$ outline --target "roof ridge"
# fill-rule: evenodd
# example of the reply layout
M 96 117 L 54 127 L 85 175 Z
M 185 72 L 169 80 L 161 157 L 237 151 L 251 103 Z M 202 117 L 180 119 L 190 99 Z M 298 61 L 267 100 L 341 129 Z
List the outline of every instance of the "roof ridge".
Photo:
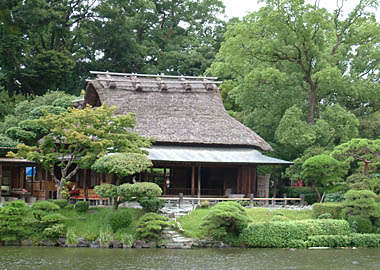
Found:
M 121 73 L 113 72 L 105 71 L 107 72 L 101 71 L 90 71 L 90 74 L 99 75 L 119 76 L 129 76 L 142 77 L 161 78 L 181 79 L 201 80 L 205 80 L 203 79 L 210 80 L 215 80 L 218 78 L 217 77 L 197 76 L 174 75 L 157 74 L 148 74 L 128 73 Z

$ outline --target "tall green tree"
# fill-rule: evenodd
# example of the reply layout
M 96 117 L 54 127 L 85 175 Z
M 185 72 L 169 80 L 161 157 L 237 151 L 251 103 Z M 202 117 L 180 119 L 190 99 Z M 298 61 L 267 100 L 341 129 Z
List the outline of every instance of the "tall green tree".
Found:
M 296 134 L 286 125 L 288 135 L 280 133 L 286 132 L 280 127 L 284 117 L 289 119 L 291 113 L 294 117 L 294 105 L 302 112 L 297 117 L 298 123 L 311 134 L 318 129 L 318 134 L 322 130 L 329 139 L 319 143 L 325 145 L 341 143 L 356 136 L 358 123 L 349 112 L 354 113 L 356 117 L 375 111 L 380 105 L 380 89 L 378 69 L 380 62 L 379 52 L 380 44 L 380 26 L 371 10 L 377 7 L 377 0 L 363 0 L 346 16 L 342 15 L 343 6 L 338 6 L 332 14 L 317 5 L 308 4 L 301 0 L 265 0 L 266 5 L 258 11 L 246 16 L 242 21 L 229 25 L 219 53 L 209 72 L 224 78 L 233 79 L 237 85 L 229 93 L 242 108 L 246 123 L 270 142 L 278 143 L 282 146 L 289 134 Z M 349 130 L 347 120 L 354 125 L 353 132 Z M 299 139 L 304 144 L 305 135 L 301 131 Z M 334 111 L 345 117 L 334 117 Z M 312 136 L 307 136 L 310 143 L 314 144 Z M 340 135 L 342 125 L 344 134 Z M 300 154 L 296 151 L 293 158 Z M 325 121 L 318 124 L 319 119 Z
M 53 114 L 48 114 L 36 120 L 43 127 L 47 129 L 49 133 L 43 137 L 42 142 L 37 146 L 30 146 L 23 144 L 17 146 L 18 152 L 15 154 L 10 152 L 9 156 L 18 157 L 22 157 L 31 161 L 41 164 L 50 171 L 56 183 L 57 189 L 57 197 L 61 197 L 67 181 L 68 181 L 77 173 L 80 168 L 90 168 L 95 161 L 100 158 L 111 152 L 124 153 L 132 153 L 145 154 L 141 147 L 150 147 L 151 141 L 127 130 L 135 125 L 135 117 L 133 114 L 114 116 L 115 107 L 110 108 L 103 106 L 96 109 L 87 106 L 84 110 L 70 108 L 65 112 L 57 115 Z M 55 174 L 54 167 L 60 168 L 59 174 Z
M 218 0 L 197 1 L 193 0 L 140 0 L 136 1 L 118 0 L 100 1 L 96 9 L 97 17 L 93 20 L 87 23 L 88 46 L 92 51 L 92 60 L 98 68 L 122 72 L 165 73 L 169 74 L 198 75 L 202 74 L 214 59 L 223 35 L 224 24 L 217 16 L 225 10 L 222 1 Z

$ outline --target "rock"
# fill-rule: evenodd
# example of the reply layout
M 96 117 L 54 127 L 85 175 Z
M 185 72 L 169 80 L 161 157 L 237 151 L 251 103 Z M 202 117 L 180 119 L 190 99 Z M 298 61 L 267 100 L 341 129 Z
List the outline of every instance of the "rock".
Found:
M 62 238 L 64 237 L 60 238 L 57 240 L 58 245 L 62 247 L 64 247 L 66 244 L 66 238 Z
M 212 248 L 223 248 L 224 247 L 224 243 L 222 242 L 215 242 L 212 246 Z
M 110 247 L 110 243 L 100 243 L 99 247 L 102 248 L 109 248 Z
M 32 246 L 33 245 L 33 241 L 31 240 L 22 240 L 21 242 L 21 246 Z
M 123 247 L 121 247 L 125 249 L 128 248 L 132 248 L 132 245 L 129 245 L 123 244 Z
M 156 242 L 152 241 L 145 243 L 143 243 L 142 248 L 156 248 L 157 246 Z
M 357 261 L 352 261 L 352 264 L 356 265 L 361 264 Z
M 50 240 L 43 240 L 42 243 L 43 246 L 56 246 L 57 244 L 57 243 Z
M 171 249 L 185 249 L 190 248 L 192 247 L 182 243 L 177 243 L 169 242 L 171 243 L 167 243 L 163 246 L 166 248 Z
M 100 248 L 100 242 L 97 238 L 96 240 L 90 243 L 90 248 Z
M 90 246 L 88 240 L 84 238 L 81 237 L 77 239 L 78 241 L 77 247 L 88 247 Z
M 111 241 L 111 245 L 110 246 L 112 245 L 113 248 L 122 248 L 123 246 L 122 242 L 116 241 Z
M 141 240 L 136 240 L 133 244 L 133 248 L 142 248 L 142 246 L 143 246 L 145 242 Z

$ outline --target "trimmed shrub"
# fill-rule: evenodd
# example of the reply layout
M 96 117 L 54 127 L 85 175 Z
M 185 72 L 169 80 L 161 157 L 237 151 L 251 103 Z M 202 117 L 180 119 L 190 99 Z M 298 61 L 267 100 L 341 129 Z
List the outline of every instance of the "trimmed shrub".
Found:
M 51 202 L 57 205 L 57 207 L 58 205 L 60 209 L 64 209 L 68 204 L 68 201 L 65 199 L 58 199 L 56 200 L 51 200 Z
M 168 218 L 155 213 L 148 213 L 144 215 L 139 219 L 136 231 L 136 235 L 137 239 L 146 240 L 157 240 L 161 235 L 161 234 L 165 227 L 167 227 L 171 225 Z
M 50 214 L 49 214 L 42 216 L 40 223 L 42 229 L 53 226 L 53 225 L 60 224 L 67 220 L 66 217 L 58 213 L 52 213 Z
M 54 203 L 47 201 L 37 201 L 31 206 L 32 212 L 35 218 L 40 221 L 43 216 L 57 211 L 61 208 L 60 207 Z
M 348 222 L 344 220 L 329 220 L 306 220 L 282 222 L 258 223 L 251 224 L 248 228 L 244 229 L 240 236 L 240 242 L 250 247 L 274 247 L 278 248 L 289 247 L 293 240 L 299 240 L 306 241 L 309 236 L 320 235 L 345 235 L 351 232 Z
M 371 218 L 380 218 L 380 208 L 378 203 L 376 202 L 377 196 L 375 193 L 369 190 L 349 190 L 345 195 L 343 214 L 346 218 L 349 216 L 359 216 Z
M 374 230 L 373 226 L 370 219 L 365 217 L 357 216 L 348 216 L 347 219 L 348 223 L 349 223 L 351 228 L 354 232 L 361 233 L 372 233 Z
M 64 235 L 65 229 L 65 228 L 64 224 L 56 224 L 52 226 L 44 229 L 43 234 L 43 236 L 49 239 L 57 239 L 63 235 Z
M 352 234 L 351 237 L 351 246 L 360 247 L 380 247 L 380 234 Z
M 204 223 L 201 225 L 204 226 L 207 231 L 209 236 L 216 240 L 224 241 L 229 234 L 229 240 L 233 236 L 238 236 L 245 227 L 249 224 L 250 220 L 246 211 L 239 203 L 235 202 L 220 202 L 214 206 L 210 209 L 208 215 L 204 219 Z
M 134 194 L 133 194 L 138 200 L 142 198 L 153 198 L 161 196 L 162 192 L 161 188 L 158 185 L 154 183 L 148 182 L 138 182 L 134 184 L 133 183 L 134 189 Z
M 313 216 L 316 218 L 323 214 L 328 213 L 330 214 L 332 218 L 337 219 L 341 218 L 341 213 L 344 206 L 340 203 L 316 203 L 312 205 Z
M 111 212 L 108 216 L 108 223 L 113 231 L 114 232 L 118 231 L 118 230 L 127 228 L 132 222 L 132 217 L 130 213 L 126 210 L 122 209 L 118 209 L 118 210 Z
M 326 213 L 322 214 L 319 216 L 318 215 L 318 219 L 332 219 L 332 215 L 329 213 Z
M 201 201 L 200 204 L 200 208 L 209 208 L 211 205 L 209 201 Z
M 324 202 L 342 202 L 344 201 L 344 197 L 345 191 L 337 191 L 339 192 L 330 193 L 326 194 L 325 199 L 324 197 Z
M 162 208 L 165 206 L 165 201 L 158 198 L 143 198 L 145 199 L 141 199 L 138 201 L 139 203 L 142 207 L 145 212 L 157 212 Z
M 79 201 L 74 205 L 74 209 L 78 212 L 87 212 L 89 208 L 89 203 L 86 201 Z
M 29 219 L 25 218 L 29 210 L 29 208 L 23 201 L 17 200 L 16 201 L 8 202 L 4 203 L 3 207 L 0 207 L 0 240 L 5 241 L 10 241 L 15 240 L 22 239 L 27 236 L 31 233 L 31 229 L 28 223 Z
M 307 242 L 308 246 L 313 247 L 346 247 L 351 245 L 351 236 L 349 235 L 318 235 L 314 236 L 309 237 Z

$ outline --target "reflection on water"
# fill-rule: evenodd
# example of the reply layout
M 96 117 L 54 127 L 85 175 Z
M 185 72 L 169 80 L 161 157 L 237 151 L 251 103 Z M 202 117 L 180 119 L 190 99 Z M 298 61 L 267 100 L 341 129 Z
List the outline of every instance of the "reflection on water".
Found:
M 359 249 L 355 250 L 347 249 L 309 250 L 302 249 L 293 251 L 286 249 L 206 249 L 184 250 L 150 249 L 98 249 L 26 247 L 0 247 L 0 269 L 16 270 L 21 269 L 54 269 L 58 270 L 75 269 L 163 269 L 218 269 L 274 269 L 278 270 L 285 269 L 364 269 L 380 269 L 380 249 Z

